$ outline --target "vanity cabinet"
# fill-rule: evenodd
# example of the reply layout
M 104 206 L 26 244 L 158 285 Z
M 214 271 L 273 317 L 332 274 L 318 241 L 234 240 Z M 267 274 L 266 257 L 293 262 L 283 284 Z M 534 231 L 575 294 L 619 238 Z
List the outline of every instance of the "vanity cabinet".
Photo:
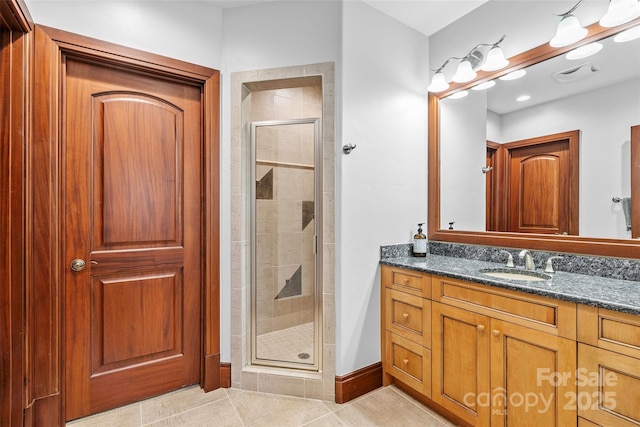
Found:
M 604 426 L 640 426 L 640 317 L 634 315 L 587 306 L 579 306 L 578 315 L 578 364 L 580 368 L 578 382 L 578 396 L 577 403 L 579 415 L 595 425 Z
M 577 409 L 567 406 L 575 392 L 576 348 L 576 304 L 383 265 L 381 269 L 381 328 L 383 384 L 387 385 L 396 380 L 412 388 L 426 398 L 470 425 L 481 426 L 529 425 L 534 426 L 577 426 Z M 564 381 L 557 381 L 557 373 L 571 375 Z
M 576 408 L 569 407 L 575 391 L 574 373 L 576 368 L 575 326 L 576 304 L 494 288 L 462 281 L 434 276 L 432 280 L 432 400 L 474 426 L 530 425 L 535 426 L 576 426 Z

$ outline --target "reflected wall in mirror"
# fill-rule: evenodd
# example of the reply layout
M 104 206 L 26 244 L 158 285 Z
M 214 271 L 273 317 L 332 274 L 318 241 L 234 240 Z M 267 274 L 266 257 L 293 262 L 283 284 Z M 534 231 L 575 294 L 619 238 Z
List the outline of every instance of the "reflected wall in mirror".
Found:
M 640 188 L 632 183 L 632 156 L 634 149 L 630 129 L 640 123 L 640 39 L 619 43 L 614 43 L 612 35 L 640 24 L 640 18 L 616 28 L 606 29 L 596 24 L 590 25 L 587 39 L 572 45 L 556 49 L 543 45 L 511 58 L 510 68 L 495 73 L 480 73 L 475 81 L 451 87 L 448 91 L 437 96 L 430 94 L 429 207 L 429 234 L 430 240 L 523 247 L 546 250 L 620 256 L 640 257 L 640 244 L 628 229 L 622 203 L 616 203 L 611 199 L 630 197 L 634 200 L 640 199 Z M 491 221 L 487 216 L 489 195 L 487 191 L 488 175 L 494 174 L 493 179 L 509 179 L 507 173 L 488 163 L 487 148 L 568 131 L 577 131 L 579 135 L 578 198 L 579 236 L 563 236 L 564 231 L 560 229 L 557 235 L 529 234 L 518 232 L 486 232 L 491 226 Z M 566 58 L 565 54 L 577 47 L 589 44 L 598 40 L 603 49 L 591 57 L 574 60 Z M 451 99 L 450 95 L 494 79 L 497 84 L 488 90 L 469 90 L 465 98 Z M 497 78 L 520 68 L 526 68 L 526 76 L 520 80 L 504 81 Z M 514 101 L 522 95 L 530 95 L 528 101 Z M 455 223 L 453 231 L 448 230 L 450 222 Z M 502 201 L 503 208 L 507 209 L 509 201 Z
M 520 141 L 575 130 L 580 134 L 579 154 L 579 181 L 578 200 L 579 224 L 573 231 L 566 226 L 551 227 L 549 233 L 578 234 L 583 236 L 609 238 L 631 238 L 631 231 L 627 230 L 622 203 L 613 203 L 612 197 L 630 197 L 630 127 L 640 123 L 640 39 L 617 44 L 612 36 L 599 42 L 602 50 L 587 58 L 572 60 L 564 54 L 526 68 L 527 74 L 520 79 L 509 81 L 495 80 L 497 84 L 486 90 L 470 90 L 468 96 L 459 99 L 445 98 L 440 101 L 441 199 L 441 228 L 448 228 L 448 223 L 454 222 L 458 230 L 486 231 L 486 186 L 490 179 L 498 180 L 509 187 L 508 181 L 516 171 L 508 170 L 508 158 L 485 173 L 487 141 L 507 145 Z M 551 218 L 554 209 L 558 209 L 557 199 L 550 196 L 556 191 L 562 201 L 571 198 L 568 190 L 557 188 L 529 188 L 524 181 L 522 191 L 534 195 L 540 190 L 549 202 L 529 206 L 525 214 L 535 210 L 540 218 Z M 506 192 L 498 196 L 507 201 L 507 225 L 499 231 L 524 231 L 514 219 L 524 217 L 512 214 L 519 204 L 512 202 L 513 193 Z M 529 96 L 527 101 L 515 101 L 519 96 Z M 531 227 L 532 232 L 543 232 L 541 228 Z

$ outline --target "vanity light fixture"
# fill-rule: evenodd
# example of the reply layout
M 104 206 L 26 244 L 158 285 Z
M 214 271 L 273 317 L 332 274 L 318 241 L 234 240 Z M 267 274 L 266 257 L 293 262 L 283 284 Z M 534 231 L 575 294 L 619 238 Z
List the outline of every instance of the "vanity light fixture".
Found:
M 640 38 L 640 25 L 638 25 L 622 32 L 617 34 L 614 38 L 614 42 L 618 42 L 619 43 L 631 41 Z
M 507 81 L 515 80 L 521 78 L 526 75 L 526 70 L 524 69 L 519 69 L 503 76 L 499 77 L 500 80 Z
M 490 88 L 494 86 L 497 83 L 493 80 L 490 80 L 477 85 L 471 88 L 471 89 L 476 91 L 485 90 Z
M 449 86 L 444 75 L 443 70 L 450 61 L 455 60 L 459 60 L 458 67 L 451 81 L 458 83 L 465 83 L 474 79 L 477 75 L 476 70 L 478 67 L 484 71 L 494 71 L 506 67 L 509 63 L 499 45 L 503 42 L 506 36 L 502 36 L 497 42 L 489 44 L 483 43 L 476 45 L 468 54 L 463 57 L 450 57 L 437 69 L 428 88 L 429 92 L 441 92 L 449 88 Z M 481 48 L 484 47 L 491 47 L 485 56 Z
M 598 52 L 603 48 L 602 43 L 594 42 L 589 44 L 581 46 L 571 51 L 566 54 L 566 59 L 571 60 L 576 60 L 585 58 L 591 56 Z
M 640 2 L 637 0 L 611 0 L 609 4 L 608 10 L 604 16 L 600 19 L 599 24 L 603 27 L 612 27 L 623 24 L 640 17 Z
M 587 35 L 588 30 L 582 27 L 577 18 L 572 14 L 584 0 L 580 0 L 577 4 L 573 6 L 570 10 L 562 14 L 558 15 L 561 19 L 558 25 L 555 36 L 550 40 L 549 44 L 553 47 L 561 47 L 569 45 L 582 39 Z

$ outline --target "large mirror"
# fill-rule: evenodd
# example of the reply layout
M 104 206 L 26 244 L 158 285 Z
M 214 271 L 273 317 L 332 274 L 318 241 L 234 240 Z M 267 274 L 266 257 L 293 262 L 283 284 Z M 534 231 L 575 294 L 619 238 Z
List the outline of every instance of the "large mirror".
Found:
M 633 257 L 640 255 L 640 243 L 630 229 L 631 203 L 627 202 L 640 199 L 640 186 L 633 186 L 632 154 L 640 141 L 632 141 L 630 128 L 640 124 L 640 39 L 624 42 L 614 42 L 614 34 L 640 24 L 636 21 L 617 28 L 605 29 L 596 24 L 590 26 L 588 38 L 575 45 L 557 49 L 544 45 L 514 57 L 508 70 L 482 74 L 474 81 L 451 88 L 445 93 L 430 96 L 430 209 L 429 228 L 431 240 L 511 246 L 557 251 Z M 527 143 L 540 144 L 555 137 L 568 139 L 572 138 L 571 160 L 564 163 L 575 183 L 558 190 L 563 207 L 553 203 L 553 208 L 567 211 L 574 223 L 544 231 L 534 228 L 527 230 L 513 226 L 514 195 L 509 193 L 509 181 L 516 182 L 516 171 L 523 167 L 515 163 L 510 171 L 507 166 L 518 149 L 522 151 Z M 587 58 L 568 59 L 566 54 L 578 47 L 598 41 L 602 50 Z M 454 95 L 485 81 L 497 81 L 489 90 L 469 90 L 466 97 L 458 98 Z M 526 200 L 536 197 L 551 198 L 549 189 L 542 186 L 524 195 Z M 497 79 L 517 69 L 526 69 L 526 75 L 520 79 L 508 81 Z M 537 212 L 534 219 L 544 222 L 546 212 L 524 209 L 525 213 Z M 502 152 L 496 165 L 489 153 Z M 531 96 L 527 101 L 515 101 L 522 95 Z M 557 181 L 566 184 L 566 177 Z

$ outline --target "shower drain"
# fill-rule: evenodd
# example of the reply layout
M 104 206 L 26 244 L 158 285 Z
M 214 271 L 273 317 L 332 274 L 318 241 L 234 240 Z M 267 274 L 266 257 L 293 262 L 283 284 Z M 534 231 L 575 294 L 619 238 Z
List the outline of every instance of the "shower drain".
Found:
M 298 356 L 299 359 L 309 359 L 310 357 L 310 355 L 308 353 L 304 352 L 303 353 L 299 353 Z

